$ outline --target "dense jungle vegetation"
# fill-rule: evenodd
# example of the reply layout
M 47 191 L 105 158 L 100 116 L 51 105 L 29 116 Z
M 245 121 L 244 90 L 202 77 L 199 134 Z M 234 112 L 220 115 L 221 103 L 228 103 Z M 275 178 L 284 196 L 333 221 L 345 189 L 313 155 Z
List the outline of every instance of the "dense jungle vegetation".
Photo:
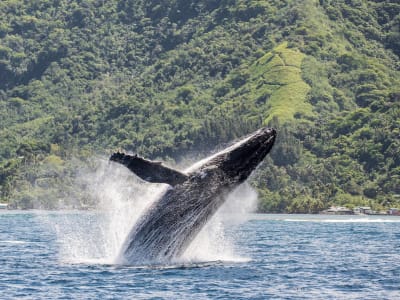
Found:
M 333 204 L 349 206 L 369 205 L 376 209 L 400 206 L 400 3 L 396 0 L 278 0 L 108 0 L 1 0 L 0 5 L 0 200 L 19 208 L 58 208 L 60 203 L 75 207 L 94 203 L 75 179 L 80 168 L 96 168 L 96 157 L 107 158 L 113 149 L 122 148 L 150 158 L 179 164 L 183 158 L 204 154 L 263 125 L 276 126 L 279 136 L 273 152 L 252 178 L 252 185 L 259 190 L 260 212 L 317 212 Z

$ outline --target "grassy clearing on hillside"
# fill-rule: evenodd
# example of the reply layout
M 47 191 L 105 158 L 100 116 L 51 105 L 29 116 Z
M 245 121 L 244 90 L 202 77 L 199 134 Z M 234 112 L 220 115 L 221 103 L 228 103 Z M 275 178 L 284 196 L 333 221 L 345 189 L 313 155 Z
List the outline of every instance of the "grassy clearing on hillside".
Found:
M 301 64 L 306 55 L 295 49 L 289 49 L 287 43 L 282 43 L 271 51 L 267 53 L 253 64 L 250 68 L 251 77 L 249 81 L 251 85 L 250 89 L 255 97 L 256 101 L 264 101 L 267 108 L 267 116 L 264 123 L 271 121 L 274 117 L 278 117 L 283 122 L 288 121 L 294 118 L 296 114 L 305 115 L 312 115 L 312 106 L 306 102 L 306 97 L 311 87 L 302 80 L 301 71 Z

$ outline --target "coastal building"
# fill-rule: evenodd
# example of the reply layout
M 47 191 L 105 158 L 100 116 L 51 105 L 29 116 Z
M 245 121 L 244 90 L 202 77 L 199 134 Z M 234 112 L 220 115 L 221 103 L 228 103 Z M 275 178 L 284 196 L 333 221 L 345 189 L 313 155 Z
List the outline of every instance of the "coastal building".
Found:
M 388 211 L 388 215 L 393 215 L 400 216 L 400 209 L 396 208 L 390 208 Z
M 354 214 L 360 215 L 365 214 L 372 214 L 374 213 L 370 206 L 365 206 L 363 207 L 355 207 L 353 210 Z
M 8 208 L 8 204 L 6 203 L 0 203 L 0 209 L 7 209 Z

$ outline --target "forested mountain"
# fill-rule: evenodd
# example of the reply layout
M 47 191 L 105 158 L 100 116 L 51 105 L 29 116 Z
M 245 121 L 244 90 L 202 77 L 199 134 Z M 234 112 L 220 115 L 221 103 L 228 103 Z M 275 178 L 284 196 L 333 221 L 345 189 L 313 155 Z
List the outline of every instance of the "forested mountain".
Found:
M 22 208 L 36 207 L 47 208 L 57 207 L 56 199 L 75 199 L 74 206 L 90 202 L 74 179 L 79 168 L 95 167 L 94 155 L 106 158 L 114 148 L 123 148 L 147 157 L 179 164 L 182 157 L 204 154 L 221 145 L 265 125 L 276 126 L 279 136 L 274 151 L 252 179 L 252 184 L 259 190 L 261 211 L 278 212 L 316 212 L 332 204 L 352 206 L 366 204 L 376 209 L 400 205 L 400 3 L 396 0 L 379 1 L 349 0 L 197 0 L 1 0 L 0 9 L 0 198 Z

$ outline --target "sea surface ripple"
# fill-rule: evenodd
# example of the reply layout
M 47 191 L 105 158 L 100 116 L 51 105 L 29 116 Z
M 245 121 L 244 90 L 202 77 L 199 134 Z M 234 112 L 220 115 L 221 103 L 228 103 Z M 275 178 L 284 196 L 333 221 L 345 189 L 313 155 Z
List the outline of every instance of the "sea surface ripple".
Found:
M 226 260 L 221 254 L 221 260 L 207 261 L 186 261 L 160 266 L 121 266 L 103 263 L 99 260 L 76 262 L 70 261 L 60 249 L 63 244 L 53 225 L 59 220 L 74 218 L 93 223 L 102 216 L 86 212 L 23 212 L 5 211 L 0 213 L 0 299 L 215 299 L 400 299 L 400 217 L 279 215 L 252 215 L 246 223 L 226 229 L 226 235 L 234 241 L 235 253 L 240 259 Z

